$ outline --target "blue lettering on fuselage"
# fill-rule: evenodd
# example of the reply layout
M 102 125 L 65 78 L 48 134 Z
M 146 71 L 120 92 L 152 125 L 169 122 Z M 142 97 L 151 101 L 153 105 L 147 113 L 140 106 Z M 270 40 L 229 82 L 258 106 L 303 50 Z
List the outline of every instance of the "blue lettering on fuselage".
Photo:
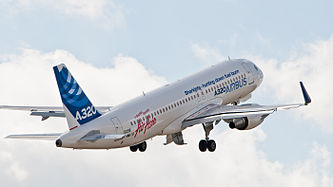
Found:
M 247 80 L 248 79 L 244 78 L 243 79 L 235 81 L 235 82 L 230 83 L 230 84 L 216 90 L 215 89 L 215 93 L 214 96 L 219 95 L 223 93 L 228 93 L 243 87 L 247 85 Z

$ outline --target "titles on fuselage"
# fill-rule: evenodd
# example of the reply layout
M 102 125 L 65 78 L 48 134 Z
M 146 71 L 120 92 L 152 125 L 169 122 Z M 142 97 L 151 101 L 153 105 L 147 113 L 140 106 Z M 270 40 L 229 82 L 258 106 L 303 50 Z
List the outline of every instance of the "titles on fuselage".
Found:
M 243 79 L 235 81 L 236 82 L 231 82 L 230 84 L 223 87 L 215 90 L 214 96 L 219 95 L 223 93 L 226 93 L 231 92 L 240 88 L 247 85 L 247 80 L 245 76 Z
M 186 90 L 184 91 L 185 95 L 187 95 L 198 91 L 204 88 L 208 87 L 212 85 L 214 85 L 223 80 L 231 77 L 232 76 L 237 75 L 239 72 L 238 68 L 237 70 L 230 72 L 214 79 L 201 84 L 201 85 L 196 86 L 188 90 Z M 229 92 L 235 89 L 237 89 L 240 87 L 244 86 L 244 83 L 246 86 L 246 78 L 243 78 L 243 79 L 239 81 L 240 82 L 236 84 L 238 85 L 238 88 L 236 88 L 236 87 L 231 90 L 231 89 L 229 88 L 233 87 L 233 85 L 231 85 L 235 83 L 230 83 L 230 84 L 225 86 L 224 88 L 219 88 L 224 90 L 222 91 L 221 89 L 221 93 L 227 92 Z M 218 95 L 217 93 L 216 95 Z

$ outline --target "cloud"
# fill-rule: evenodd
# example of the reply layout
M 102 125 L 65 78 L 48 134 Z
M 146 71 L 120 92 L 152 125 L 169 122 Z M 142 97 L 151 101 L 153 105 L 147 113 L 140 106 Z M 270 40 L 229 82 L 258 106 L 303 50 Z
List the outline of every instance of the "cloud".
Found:
M 291 52 L 292 58 L 286 61 L 281 61 L 274 59 L 268 59 L 261 56 L 248 55 L 244 57 L 254 62 L 263 70 L 264 76 L 264 81 L 256 94 L 259 96 L 264 96 L 271 95 L 273 101 L 278 99 L 279 103 L 283 102 L 287 103 L 293 102 L 298 103 L 303 102 L 298 82 L 302 79 L 313 101 L 308 107 L 292 111 L 300 118 L 306 117 L 306 119 L 316 121 L 325 131 L 327 130 L 333 133 L 333 125 L 329 122 L 333 113 L 331 109 L 333 102 L 330 95 L 333 95 L 333 88 L 330 84 L 331 75 L 333 71 L 333 52 L 333 35 L 331 35 L 327 41 L 318 41 L 304 45 L 304 52 L 301 53 Z M 194 44 L 194 54 L 206 63 L 209 59 L 212 63 L 219 59 L 218 57 L 222 56 L 218 49 L 212 49 Z
M 218 49 L 213 48 L 205 46 L 204 48 L 202 45 L 201 45 L 194 43 L 192 43 L 191 46 L 192 51 L 193 51 L 195 56 L 204 62 L 208 64 L 220 62 L 221 60 L 226 59 L 218 50 Z
M 330 95 L 333 95 L 333 87 L 330 86 L 330 81 L 333 70 L 333 54 L 330 52 L 333 51 L 333 34 L 327 41 L 317 41 L 309 44 L 305 44 L 305 54 L 299 54 L 287 61 L 281 62 L 277 60 L 258 57 L 250 57 L 254 61 L 263 69 L 265 78 L 263 84 L 265 91 L 273 91 L 274 97 L 284 102 L 302 102 L 301 97 L 302 99 L 301 93 L 299 90 L 298 83 L 301 79 L 303 81 L 313 101 L 308 107 L 295 111 L 301 119 L 304 117 L 309 120 L 313 120 L 319 124 L 325 131 L 333 132 L 333 125 L 329 122 L 333 113 L 331 109 L 333 102 Z
M 19 162 L 20 161 L 15 160 L 10 152 L 1 151 L 0 154 L 0 165 L 2 166 L 6 166 L 2 168 L 7 168 L 6 170 L 2 170 L 0 173 L 5 175 L 19 182 L 21 182 L 25 180 L 28 176 L 27 171 L 23 168 Z
M 331 186 L 333 182 L 332 176 L 329 171 L 330 161 L 330 153 L 324 145 L 314 143 L 307 158 L 291 165 L 284 165 L 278 161 L 271 161 L 267 159 L 265 153 L 256 146 L 258 142 L 265 141 L 266 136 L 260 127 L 250 131 L 227 130 L 223 131 L 216 130 L 210 135 L 216 140 L 218 148 L 215 153 L 200 153 L 197 146 L 199 140 L 205 136 L 200 125 L 184 131 L 184 137 L 188 145 L 182 146 L 171 145 L 163 146 L 166 137 L 157 137 L 147 141 L 149 149 L 144 153 L 131 153 L 128 148 L 112 150 L 76 150 L 56 148 L 54 142 L 32 141 L 27 141 L 0 139 L 0 168 L 1 166 L 0 178 L 3 185 L 8 186 L 22 185 L 27 186 L 73 186 L 109 185 L 120 186 L 200 186 L 205 185 L 220 186 Z M 143 90 L 151 90 L 166 83 L 165 79 L 154 74 L 141 65 L 136 59 L 122 55 L 115 57 L 111 67 L 97 68 L 79 60 L 69 52 L 61 50 L 45 53 L 32 49 L 24 49 L 21 54 L 3 55 L 0 60 L 0 85 L 2 89 L 0 100 L 2 104 L 60 105 L 60 98 L 52 70 L 52 66 L 61 62 L 65 63 L 93 103 L 97 105 L 114 105 L 141 94 Z M 42 123 L 39 118 L 28 116 L 27 112 L 7 111 L 0 111 L 1 126 L 0 137 L 16 133 L 57 132 L 63 132 L 67 127 L 65 119 L 50 119 Z
M 19 12 L 23 10 L 51 9 L 55 10 L 59 13 L 67 15 L 87 18 L 94 21 L 100 21 L 104 23 L 108 26 L 114 26 L 123 24 L 125 20 L 125 12 L 124 8 L 119 5 L 112 0 L 11 0 L 13 1 L 7 0 L 0 1 L 1 5 L 7 7 L 8 11 L 10 10 L 13 12 Z

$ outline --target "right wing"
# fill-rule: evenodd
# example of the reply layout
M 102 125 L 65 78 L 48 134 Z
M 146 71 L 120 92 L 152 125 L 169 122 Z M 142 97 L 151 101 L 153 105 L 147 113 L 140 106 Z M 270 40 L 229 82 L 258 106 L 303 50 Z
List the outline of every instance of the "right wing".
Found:
M 51 106 L 18 106 L 4 105 L 0 105 L 0 109 L 14 110 L 25 111 L 29 111 L 32 113 L 29 115 L 37 116 L 41 116 L 43 121 L 49 118 L 50 117 L 65 117 L 65 115 L 63 107 Z M 98 106 L 96 107 L 99 112 L 103 114 L 111 110 L 112 106 Z
M 296 108 L 303 106 L 308 105 L 311 101 L 310 97 L 305 88 L 302 82 L 300 82 L 302 92 L 304 99 L 304 103 L 297 104 L 277 105 L 269 106 L 254 104 L 247 104 L 235 106 L 216 105 L 210 104 L 194 113 L 185 119 L 182 123 L 182 128 L 190 127 L 197 124 L 210 122 L 222 120 L 229 121 L 234 119 L 247 117 L 254 116 L 261 116 L 266 117 L 270 114 L 276 111 L 280 110 L 284 110 Z

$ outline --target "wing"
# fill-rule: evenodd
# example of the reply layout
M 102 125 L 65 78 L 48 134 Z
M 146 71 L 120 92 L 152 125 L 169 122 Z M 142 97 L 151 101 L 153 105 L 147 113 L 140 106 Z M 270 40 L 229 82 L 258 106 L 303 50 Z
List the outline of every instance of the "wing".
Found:
M 247 104 L 236 106 L 223 106 L 219 105 L 213 106 L 207 106 L 199 110 L 185 119 L 182 123 L 182 127 L 184 128 L 192 126 L 196 124 L 205 123 L 214 121 L 223 120 L 222 119 L 226 121 L 238 118 L 249 117 L 249 116 L 258 115 L 266 116 L 276 111 L 281 110 L 286 110 L 296 108 L 307 105 L 312 102 L 302 82 L 300 84 L 305 102 L 301 104 L 297 104 L 277 105 L 269 106 L 254 104 Z
M 126 134 L 101 134 L 99 130 L 93 130 L 89 132 L 86 135 L 81 138 L 80 137 L 80 141 L 93 142 L 100 140 L 112 140 L 117 141 L 123 139 L 126 135 Z M 131 134 L 127 134 L 128 135 L 130 135 Z
M 41 116 L 43 121 L 49 118 L 50 117 L 65 117 L 65 115 L 63 107 L 51 106 L 20 106 L 4 105 L 0 105 L 0 109 L 14 110 L 25 111 L 29 111 L 31 112 L 30 115 L 35 116 Z M 111 110 L 112 106 L 98 106 L 96 107 L 99 112 L 103 114 Z
M 4 138 L 17 139 L 24 139 L 41 140 L 54 140 L 58 138 L 61 134 L 62 133 L 51 133 L 47 134 L 20 134 L 10 135 Z

